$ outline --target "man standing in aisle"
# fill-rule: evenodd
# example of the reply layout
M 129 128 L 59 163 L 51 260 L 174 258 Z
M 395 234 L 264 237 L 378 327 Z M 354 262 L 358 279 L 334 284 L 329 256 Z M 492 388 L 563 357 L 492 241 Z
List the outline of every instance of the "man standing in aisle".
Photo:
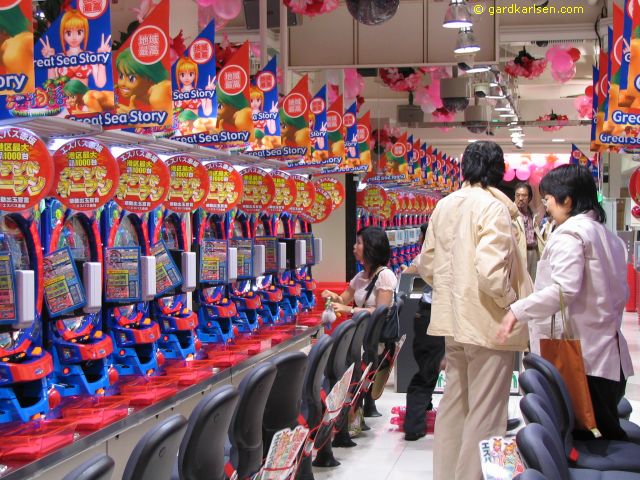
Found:
M 519 214 L 515 222 L 518 232 L 518 246 L 522 257 L 526 259 L 527 265 L 527 269 L 532 280 L 535 281 L 538 260 L 539 258 L 539 235 L 537 223 L 537 217 L 530 208 L 530 204 L 533 199 L 533 194 L 532 187 L 527 183 L 522 182 L 517 185 L 515 191 L 515 203 L 518 209 Z
M 446 385 L 436 418 L 433 460 L 435 480 L 482 480 L 478 442 L 493 436 L 506 435 L 509 393 L 515 353 L 524 350 L 528 340 L 526 328 L 515 329 L 504 344 L 497 344 L 495 337 L 504 313 L 511 303 L 531 293 L 532 285 L 523 260 L 518 251 L 516 236 L 512 224 L 518 214 L 518 208 L 497 188 L 504 174 L 503 150 L 494 142 L 480 141 L 467 146 L 462 161 L 463 187 L 440 201 L 432 215 L 425 242 L 417 264 L 418 271 L 424 280 L 433 287 L 432 310 L 428 334 L 445 337 Z

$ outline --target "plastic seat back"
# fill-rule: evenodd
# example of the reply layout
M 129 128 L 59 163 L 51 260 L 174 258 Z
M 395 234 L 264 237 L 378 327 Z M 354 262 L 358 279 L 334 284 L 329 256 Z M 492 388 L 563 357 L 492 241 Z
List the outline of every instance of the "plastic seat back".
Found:
M 532 423 L 538 423 L 545 427 L 550 433 L 554 433 L 560 436 L 560 432 L 558 429 L 558 421 L 553 408 L 553 407 L 546 398 L 535 393 L 529 393 L 522 398 L 520 402 L 520 409 L 527 424 Z
M 333 387 L 343 375 L 348 368 L 347 361 L 347 355 L 357 326 L 353 320 L 347 320 L 339 325 L 331 334 L 334 340 L 334 342 L 325 371 L 330 387 Z
M 553 388 L 540 372 L 533 370 L 526 370 L 519 375 L 519 384 L 521 389 L 525 395 L 532 394 L 538 395 L 545 403 L 546 408 L 549 410 L 549 415 L 553 418 L 556 423 L 555 428 L 561 436 L 568 432 L 568 421 L 564 413 L 563 407 L 557 403 L 557 399 L 553 392 Z
M 173 469 L 180 444 L 187 426 L 187 421 L 185 417 L 178 414 L 170 417 L 156 425 L 147 432 L 143 436 L 135 447 L 127 463 L 122 480 L 157 480 L 169 478 Z
M 546 428 L 539 424 L 535 423 L 531 423 L 519 431 L 516 436 L 516 441 L 520 455 L 526 467 L 538 470 L 546 477 L 550 479 L 569 480 L 570 478 L 569 469 L 563 448 L 557 435 L 549 432 Z
M 231 455 L 230 460 L 237 472 L 240 479 L 247 478 L 258 472 L 261 467 L 263 450 L 262 439 L 262 426 L 265 407 L 268 398 L 276 375 L 276 368 L 271 362 L 257 365 L 241 382 L 238 389 L 240 396 L 229 430 L 229 436 L 231 443 Z
M 298 417 L 300 413 L 303 384 L 308 358 L 304 353 L 299 352 L 286 352 L 278 355 L 271 360 L 277 371 L 273 385 L 266 404 L 263 419 L 263 452 L 265 457 L 274 434 L 278 431 L 287 428 L 294 428 L 298 423 Z
M 352 319 L 356 324 L 356 328 L 348 351 L 346 363 L 348 367 L 351 363 L 355 364 L 353 377 L 355 381 L 361 379 L 362 369 L 362 350 L 366 331 L 371 318 L 371 313 L 363 310 L 355 314 Z
M 365 334 L 364 345 L 364 360 L 367 364 L 371 362 L 373 363 L 373 368 L 378 367 L 378 345 L 380 341 L 381 332 L 388 313 L 388 306 L 381 306 L 376 308 L 371 315 L 371 319 Z
M 310 428 L 314 428 L 321 420 L 323 409 L 321 394 L 325 370 L 334 341 L 333 337 L 326 335 L 322 335 L 310 350 L 308 357 L 307 369 L 305 373 L 302 392 L 302 413 Z
M 81 464 L 66 475 L 63 480 L 110 480 L 114 469 L 115 463 L 111 457 L 105 454 L 100 454 Z
M 239 397 L 237 390 L 231 384 L 219 388 L 203 397 L 191 414 L 185 435 L 180 446 L 178 460 L 178 470 L 180 480 L 222 480 L 225 474 L 224 467 L 226 462 L 225 455 L 225 445 L 227 438 L 227 434 Z

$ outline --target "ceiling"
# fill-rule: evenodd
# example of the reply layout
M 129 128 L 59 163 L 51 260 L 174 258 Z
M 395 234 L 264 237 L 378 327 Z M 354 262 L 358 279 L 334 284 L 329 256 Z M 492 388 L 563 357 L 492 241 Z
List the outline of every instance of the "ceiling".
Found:
M 300 26 L 290 27 L 289 32 L 290 86 L 299 74 L 310 73 L 313 88 L 325 82 L 327 69 L 333 68 L 408 65 L 454 65 L 457 61 L 453 53 L 456 33 L 441 26 L 448 0 L 402 0 L 396 15 L 386 23 L 376 27 L 361 26 L 351 17 L 344 2 L 332 13 L 312 18 L 304 17 Z M 534 57 L 544 57 L 547 47 L 536 46 L 535 41 L 563 42 L 579 48 L 582 54 L 575 79 L 561 85 L 552 79 L 548 69 L 542 76 L 534 80 L 518 79 L 520 120 L 531 121 L 553 110 L 578 120 L 572 98 L 582 94 L 591 81 L 591 69 L 597 49 L 596 21 L 606 0 L 599 0 L 595 6 L 588 5 L 586 0 L 549 0 L 549 7 L 580 6 L 585 10 L 582 14 L 568 15 L 505 14 L 492 16 L 486 13 L 490 7 L 505 8 L 512 4 L 523 6 L 532 5 L 533 0 L 468 0 L 469 6 L 482 5 L 486 14 L 474 17 L 474 32 L 482 48 L 475 61 L 502 65 L 516 56 L 523 45 Z M 558 132 L 544 132 L 538 127 L 524 127 L 525 137 L 524 151 L 534 153 L 553 153 L 568 150 L 572 142 L 588 149 L 589 126 L 564 127 Z M 365 78 L 364 109 L 369 109 L 379 125 L 395 123 L 397 105 L 407 104 L 407 95 L 391 91 L 377 77 Z M 466 128 L 458 127 L 445 132 L 437 128 L 408 128 L 413 134 L 455 155 L 461 153 L 471 139 L 488 138 L 470 133 Z M 198 9 L 194 1 L 172 0 L 171 35 L 182 29 L 188 41 L 196 36 Z M 230 41 L 259 41 L 258 30 L 247 31 L 243 13 L 217 34 L 228 34 Z M 134 0 L 119 0 L 113 7 L 114 31 L 123 30 L 132 18 L 130 10 L 138 2 Z M 506 151 L 518 151 L 512 146 L 507 128 L 497 128 L 491 138 L 501 143 Z M 278 51 L 280 47 L 280 31 L 274 28 L 268 35 L 270 51 Z M 609 17 L 599 22 L 599 30 L 604 32 L 611 21 Z M 566 144 L 552 143 L 552 139 L 564 139 Z M 458 114 L 457 120 L 462 121 L 464 115 Z M 425 123 L 430 121 L 429 115 L 425 115 Z

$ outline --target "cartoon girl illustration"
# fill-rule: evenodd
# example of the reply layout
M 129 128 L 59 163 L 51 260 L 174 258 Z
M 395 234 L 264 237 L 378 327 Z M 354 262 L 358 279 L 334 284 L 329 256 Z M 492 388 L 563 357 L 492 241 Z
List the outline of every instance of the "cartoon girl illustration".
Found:
M 118 113 L 126 113 L 135 109 L 146 111 L 158 110 L 163 111 L 171 111 L 172 107 L 171 93 L 171 84 L 168 73 L 161 62 L 145 65 L 135 60 L 130 49 L 128 48 L 119 54 L 116 60 L 117 80 L 117 99 L 118 103 L 116 108 Z
M 184 93 L 192 91 L 198 87 L 198 65 L 190 58 L 186 57 L 182 57 L 177 61 L 175 73 L 179 91 Z M 200 106 L 204 115 L 209 117 L 213 110 L 212 100 L 208 98 L 203 99 L 193 99 L 176 102 L 176 106 L 185 110 L 190 110 L 197 114 Z M 215 90 L 215 83 L 216 77 L 209 76 L 205 90 L 211 91 Z
M 89 24 L 87 18 L 76 9 L 71 9 L 62 15 L 60 23 L 60 38 L 64 56 L 76 56 L 86 51 L 89 37 Z M 90 76 L 92 76 L 96 88 L 103 88 L 107 81 L 106 66 L 102 64 L 92 64 L 55 68 L 49 69 L 49 78 L 53 79 L 64 76 L 81 81 L 84 85 L 88 85 Z M 57 54 L 51 46 L 49 38 L 45 36 L 39 40 L 43 48 L 41 52 L 44 58 L 49 58 Z M 97 53 L 111 53 L 111 34 L 105 38 L 103 33 Z
M 257 116 L 259 113 L 264 111 L 264 92 L 256 86 L 251 86 L 250 93 L 250 104 L 256 133 L 259 129 L 265 135 L 271 135 L 275 134 L 276 128 L 276 124 L 274 119 L 266 119 L 258 120 Z M 278 109 L 277 102 L 273 102 L 270 113 L 277 113 Z
M 234 131 L 253 131 L 253 120 L 250 106 L 243 94 L 229 95 L 219 90 L 218 97 L 218 106 L 217 127 L 219 130 Z
M 0 74 L 25 74 L 33 69 L 33 34 L 29 30 L 29 25 L 31 20 L 24 16 L 19 6 L 15 6 L 2 12 L 0 16 Z M 28 79 L 23 91 L 33 91 L 35 84 L 35 80 L 32 74 Z

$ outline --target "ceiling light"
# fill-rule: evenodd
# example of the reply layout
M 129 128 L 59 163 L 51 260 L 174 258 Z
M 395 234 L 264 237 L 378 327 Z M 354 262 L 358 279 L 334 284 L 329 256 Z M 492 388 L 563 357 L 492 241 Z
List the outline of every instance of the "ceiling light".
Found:
M 505 112 L 500 114 L 500 117 L 507 118 L 512 118 L 518 116 L 513 112 Z
M 515 132 L 522 131 L 522 127 L 518 126 L 514 126 L 514 127 L 509 128 L 509 130 Z
M 490 66 L 486 65 L 480 65 L 470 66 L 467 64 L 462 63 L 466 66 L 466 68 L 462 68 L 467 74 L 471 74 L 482 73 L 490 71 Z M 462 64 L 458 64 L 459 66 Z
M 453 52 L 457 54 L 474 53 L 480 51 L 480 47 L 476 41 L 474 33 L 470 27 L 464 27 L 459 30 L 458 34 L 458 38 L 456 43 L 456 47 Z
M 494 110 L 498 112 L 508 112 L 512 111 L 511 107 L 509 103 L 509 102 L 504 99 L 499 99 L 495 106 Z
M 558 138 L 554 139 L 552 139 L 552 142 L 557 143 L 563 143 L 567 140 L 559 138 Z
M 468 139 L 467 142 L 469 143 L 473 143 L 477 141 L 477 139 Z
M 445 28 L 457 29 L 467 27 L 471 27 L 473 24 L 471 20 L 470 15 L 464 0 L 451 0 L 444 17 L 442 26 Z

